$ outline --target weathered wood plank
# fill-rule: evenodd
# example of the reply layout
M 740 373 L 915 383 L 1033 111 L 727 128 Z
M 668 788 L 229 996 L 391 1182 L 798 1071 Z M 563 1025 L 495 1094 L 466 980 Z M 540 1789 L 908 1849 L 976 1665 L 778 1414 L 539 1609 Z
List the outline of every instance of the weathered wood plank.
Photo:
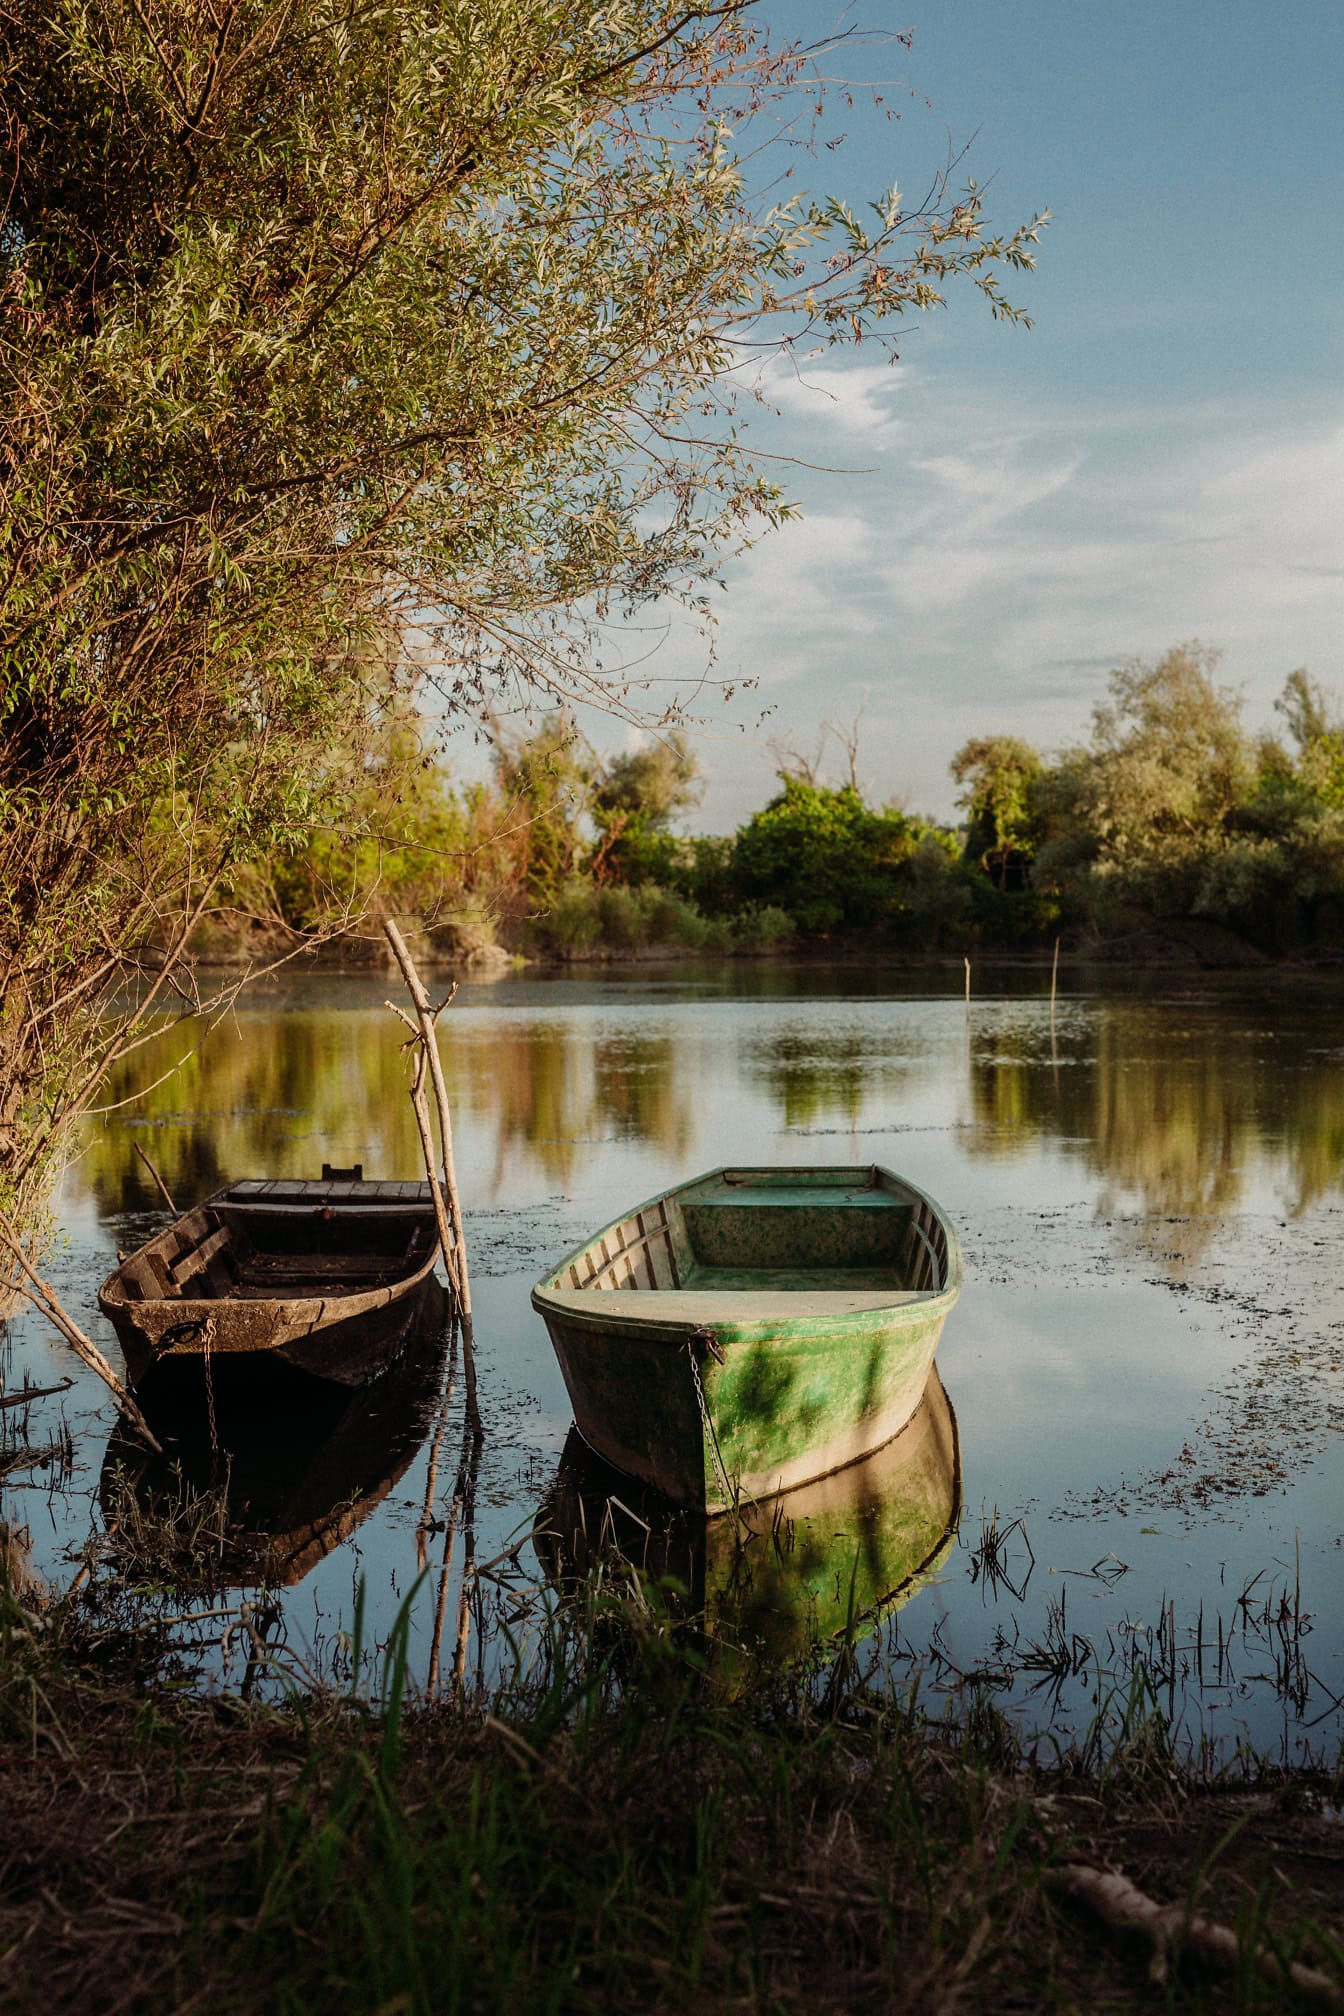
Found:
M 226 1225 L 220 1225 L 195 1247 L 177 1260 L 170 1269 L 173 1280 L 180 1284 L 198 1272 L 206 1269 L 208 1265 L 230 1242 L 230 1231 Z

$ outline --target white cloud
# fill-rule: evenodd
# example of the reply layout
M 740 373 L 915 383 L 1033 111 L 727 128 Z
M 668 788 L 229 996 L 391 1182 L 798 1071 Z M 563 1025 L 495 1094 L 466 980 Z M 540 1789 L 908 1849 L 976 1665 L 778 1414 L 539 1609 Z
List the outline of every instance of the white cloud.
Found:
M 978 442 L 970 452 L 937 456 L 913 462 L 913 469 L 931 477 L 941 493 L 937 501 L 955 513 L 960 534 L 985 533 L 1004 522 L 1020 516 L 1070 485 L 1083 459 L 1078 455 L 1037 468 L 1030 462 L 1035 443 L 990 441 Z
M 761 670 L 772 684 L 786 674 L 780 658 L 781 643 L 794 674 L 816 664 L 816 642 L 826 638 L 871 639 L 881 626 L 878 532 L 870 520 L 858 515 L 817 513 L 787 523 L 758 543 L 733 572 L 727 618 L 735 635 L 744 616 L 754 637 L 770 639 L 770 660 Z
M 764 402 L 787 416 L 800 419 L 825 433 L 865 442 L 870 448 L 885 449 L 904 432 L 905 422 L 891 411 L 906 376 L 904 367 L 889 364 L 836 366 L 786 357 L 770 359 L 753 381 Z

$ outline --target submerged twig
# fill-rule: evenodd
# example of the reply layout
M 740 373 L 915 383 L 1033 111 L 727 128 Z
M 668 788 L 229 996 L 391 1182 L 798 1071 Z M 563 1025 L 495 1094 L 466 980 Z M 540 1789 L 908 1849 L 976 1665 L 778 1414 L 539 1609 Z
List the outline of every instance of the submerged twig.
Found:
M 0 1453 L 0 1478 L 21 1470 L 43 1466 L 60 1459 L 66 1453 L 67 1445 L 64 1441 L 56 1441 L 41 1447 L 24 1444 Z
M 0 1394 L 0 1411 L 24 1406 L 40 1399 L 61 1393 L 70 1389 L 74 1383 L 72 1379 L 66 1378 L 55 1385 L 46 1387 L 25 1387 L 12 1394 Z

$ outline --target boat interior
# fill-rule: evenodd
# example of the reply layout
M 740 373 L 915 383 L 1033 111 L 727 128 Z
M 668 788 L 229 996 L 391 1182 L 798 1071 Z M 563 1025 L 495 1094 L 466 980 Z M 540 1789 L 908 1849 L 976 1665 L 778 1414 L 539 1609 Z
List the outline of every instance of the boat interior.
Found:
M 937 1293 L 947 1284 L 948 1243 L 941 1221 L 925 1199 L 876 1167 L 790 1170 L 727 1169 L 673 1192 L 633 1213 L 594 1239 L 550 1284 L 563 1289 L 712 1292 Z
M 175 1299 L 279 1300 L 358 1293 L 389 1286 L 419 1271 L 433 1253 L 436 1235 L 433 1217 L 416 1184 L 361 1184 L 361 1191 L 383 1190 L 393 1194 L 350 1201 L 329 1194 L 341 1185 L 242 1183 L 195 1208 L 122 1264 L 118 1274 L 128 1301 Z

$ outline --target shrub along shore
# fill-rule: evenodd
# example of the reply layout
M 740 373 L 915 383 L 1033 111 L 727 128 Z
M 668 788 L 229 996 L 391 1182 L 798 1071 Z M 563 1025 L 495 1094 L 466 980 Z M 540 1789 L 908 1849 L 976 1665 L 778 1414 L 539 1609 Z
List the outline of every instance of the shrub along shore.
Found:
M 960 2010 L 1268 2010 L 1335 2008 L 1344 1992 L 1344 1849 L 1340 1837 L 1341 1770 L 1287 1776 L 1244 1760 L 1221 1778 L 1181 1762 L 1151 1694 L 1136 1683 L 1103 1750 L 1089 1737 L 1045 1770 L 986 1705 L 954 1724 L 926 1722 L 916 1701 L 877 1695 L 847 1643 L 804 1676 L 768 1679 L 724 1699 L 695 1651 L 666 1629 L 655 1591 L 607 1590 L 528 1682 L 425 1706 L 407 1685 L 404 1629 L 392 1632 L 376 1704 L 321 1689 L 273 1702 L 189 1693 L 155 1670 L 150 1638 L 89 1630 L 76 1599 L 45 1608 L 5 1587 L 0 1613 L 0 2009 L 19 2011 L 435 2012 Z
M 679 730 L 615 757 L 602 759 L 558 716 L 513 739 L 497 728 L 491 780 L 460 787 L 424 752 L 418 723 L 395 716 L 353 793 L 349 821 L 237 872 L 195 941 L 198 957 L 241 960 L 309 939 L 335 938 L 349 960 L 376 936 L 362 920 L 378 912 L 422 920 L 428 947 L 460 961 L 523 956 L 550 962 L 681 954 L 882 947 L 918 954 L 1021 954 L 1115 946 L 1150 963 L 1240 964 L 1267 958 L 1332 959 L 1344 949 L 1344 717 L 1304 671 L 1290 675 L 1277 706 L 1283 732 L 1250 734 L 1238 698 L 1215 682 L 1216 654 L 1187 644 L 1154 664 L 1118 668 L 1087 745 L 1046 757 L 1016 736 L 997 734 L 967 742 L 951 764 L 965 818 L 956 829 L 867 799 L 859 785 L 857 739 L 847 741 L 847 781 L 826 782 L 824 738 L 814 759 L 783 755 L 776 794 L 733 835 L 685 837 L 674 828 L 700 794 L 694 750 Z

